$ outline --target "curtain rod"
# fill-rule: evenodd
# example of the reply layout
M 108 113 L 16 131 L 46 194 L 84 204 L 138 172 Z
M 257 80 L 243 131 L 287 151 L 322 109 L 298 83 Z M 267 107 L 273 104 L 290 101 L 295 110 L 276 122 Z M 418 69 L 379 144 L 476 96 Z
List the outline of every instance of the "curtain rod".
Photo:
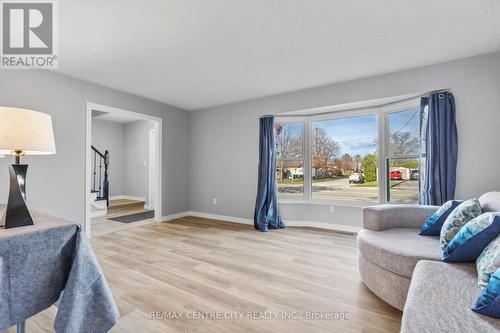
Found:
M 299 114 L 277 114 L 263 115 L 259 117 L 262 118 L 271 116 L 283 118 L 281 117 L 289 117 L 312 116 L 316 116 L 320 115 L 336 113 L 338 112 L 365 109 L 372 107 L 379 107 L 399 103 L 413 99 L 421 97 L 426 97 L 433 93 L 449 92 L 452 89 L 448 88 L 444 88 L 442 89 L 434 90 L 416 94 L 392 101 L 385 103 L 377 105 L 371 106 L 364 106 L 349 108 L 341 109 L 334 111 L 321 112 L 303 115 Z M 293 111 L 291 112 L 307 111 L 307 109 L 303 110 Z M 352 104 L 357 102 L 347 103 L 345 104 Z M 325 107 L 318 107 L 318 109 L 325 108 Z M 314 107 L 310 109 L 315 109 Z M 336 105 L 332 105 L 332 107 Z M 326 106 L 327 107 L 331 106 Z

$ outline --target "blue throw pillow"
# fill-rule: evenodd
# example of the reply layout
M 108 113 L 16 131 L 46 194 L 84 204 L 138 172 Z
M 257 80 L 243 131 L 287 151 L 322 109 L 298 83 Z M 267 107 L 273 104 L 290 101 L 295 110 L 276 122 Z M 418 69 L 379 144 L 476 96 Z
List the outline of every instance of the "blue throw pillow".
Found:
M 478 199 L 471 199 L 465 201 L 461 203 L 452 211 L 443 224 L 440 234 L 440 241 L 441 249 L 444 251 L 448 245 L 462 227 L 468 222 L 481 214 L 481 207 L 480 203 Z
M 487 285 L 491 276 L 496 270 L 500 268 L 500 235 L 498 235 L 493 241 L 488 244 L 477 259 L 476 263 L 478 274 L 478 285 L 481 289 L 486 288 Z
M 439 235 L 443 224 L 446 219 L 449 215 L 462 201 L 454 200 L 450 200 L 445 203 L 430 217 L 426 221 L 422 227 L 419 234 L 422 235 Z
M 476 303 L 472 308 L 473 311 L 492 317 L 496 318 L 500 318 L 500 269 L 497 269 L 494 274 L 490 276 L 489 282 L 487 286 L 479 297 Z
M 473 261 L 477 259 L 486 246 L 500 234 L 500 213 L 485 213 L 473 219 L 464 225 L 454 237 L 446 248 L 443 254 L 443 261 L 448 262 L 462 262 Z

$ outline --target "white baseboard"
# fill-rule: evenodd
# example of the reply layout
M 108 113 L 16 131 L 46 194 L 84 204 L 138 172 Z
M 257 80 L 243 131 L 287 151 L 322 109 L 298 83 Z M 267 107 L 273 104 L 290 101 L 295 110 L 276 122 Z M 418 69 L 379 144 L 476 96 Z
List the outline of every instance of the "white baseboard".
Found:
M 182 212 L 169 215 L 161 217 L 160 223 L 161 222 L 167 222 L 171 220 L 177 219 L 185 217 L 189 215 L 187 211 L 183 212 Z
M 345 225 L 314 221 L 292 220 L 285 220 L 285 225 L 292 227 L 308 227 L 315 228 L 324 229 L 342 232 L 349 233 L 357 234 L 362 228 L 360 227 Z
M 307 227 L 323 229 L 356 234 L 361 230 L 361 227 L 352 226 L 321 222 L 314 221 L 292 220 L 285 220 L 285 225 L 292 227 Z M 169 216 L 177 215 L 181 215 L 178 217 L 174 217 L 173 219 L 187 216 L 191 216 L 203 218 L 219 220 L 223 221 L 236 223 L 249 225 L 253 225 L 253 219 L 236 217 L 215 214 L 200 212 L 190 211 L 180 213 L 171 215 Z
M 220 220 L 228 222 L 230 222 L 242 224 L 253 225 L 253 220 L 251 219 L 236 217 L 222 215 L 206 213 L 202 212 L 191 211 L 187 211 L 188 215 L 191 216 L 210 219 Z
M 123 199 L 139 201 L 146 201 L 146 199 L 147 198 L 138 196 L 122 195 L 118 195 L 114 196 L 111 196 L 110 195 L 109 200 L 116 200 Z

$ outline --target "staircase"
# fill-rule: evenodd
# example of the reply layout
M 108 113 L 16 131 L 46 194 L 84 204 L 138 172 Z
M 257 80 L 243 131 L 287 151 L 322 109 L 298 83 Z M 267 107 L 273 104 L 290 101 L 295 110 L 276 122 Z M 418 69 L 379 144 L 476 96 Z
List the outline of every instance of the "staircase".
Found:
M 144 210 L 145 208 L 145 201 L 143 200 L 121 199 L 114 199 L 116 200 L 111 200 L 109 203 L 108 210 L 108 214 L 119 213 L 119 212 L 130 211 Z
M 91 179 L 90 214 L 91 218 L 103 216 L 107 214 L 107 209 L 109 205 L 109 179 L 108 175 L 109 159 L 109 153 L 107 150 L 103 153 L 93 146 L 91 146 L 92 169 L 91 174 Z

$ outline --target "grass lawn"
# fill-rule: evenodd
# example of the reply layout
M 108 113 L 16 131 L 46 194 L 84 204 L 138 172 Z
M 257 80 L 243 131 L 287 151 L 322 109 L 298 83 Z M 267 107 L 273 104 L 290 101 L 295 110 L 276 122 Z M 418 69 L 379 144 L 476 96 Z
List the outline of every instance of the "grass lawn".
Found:
M 371 182 L 367 182 L 360 184 L 356 184 L 352 186 L 356 187 L 360 187 L 364 188 L 369 187 L 378 187 L 378 181 L 373 181 Z
M 303 179 L 291 179 L 285 178 L 287 179 L 278 180 L 278 184 L 301 184 L 303 183 Z
M 328 181 L 333 181 L 335 180 L 348 178 L 348 176 L 337 176 L 339 177 L 331 178 L 325 178 L 313 179 L 312 182 L 314 183 L 318 183 Z
M 303 179 L 287 179 L 289 178 L 286 179 L 278 180 L 278 184 L 301 184 L 303 183 Z M 313 183 L 317 183 L 329 181 L 332 181 L 340 179 L 348 178 L 348 176 L 341 176 L 334 178 L 330 178 L 312 179 L 312 181 Z
M 371 182 L 366 182 L 362 184 L 358 184 L 352 185 L 355 187 L 365 187 L 363 188 L 370 187 L 378 187 L 378 181 L 373 181 Z M 390 183 L 390 187 L 393 188 L 405 182 L 406 181 L 398 180 L 391 180 Z

